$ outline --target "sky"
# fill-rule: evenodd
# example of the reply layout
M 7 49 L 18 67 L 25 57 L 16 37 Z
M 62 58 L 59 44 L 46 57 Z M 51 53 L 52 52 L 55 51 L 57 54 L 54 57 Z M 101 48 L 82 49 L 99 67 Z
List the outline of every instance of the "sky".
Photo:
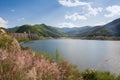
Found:
M 42 23 L 56 27 L 79 27 L 88 26 L 103 25 L 109 22 L 118 18 L 120 18 L 120 0 L 0 0 L 0 26 L 2 27 L 9 28 L 26 24 L 42 24 Z

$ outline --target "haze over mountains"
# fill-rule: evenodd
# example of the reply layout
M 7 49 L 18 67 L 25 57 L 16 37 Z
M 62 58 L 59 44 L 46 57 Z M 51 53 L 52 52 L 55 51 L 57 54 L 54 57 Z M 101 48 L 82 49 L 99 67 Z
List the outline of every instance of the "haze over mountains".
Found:
M 117 19 L 111 22 L 101 26 L 93 26 L 95 27 L 89 26 L 81 27 L 77 28 L 79 27 L 69 28 L 62 28 L 61 31 L 62 31 L 69 36 L 76 37 L 93 37 L 98 36 L 113 37 L 120 37 L 120 18 Z
M 85 31 L 85 32 L 77 34 L 76 36 L 108 36 L 109 37 L 114 36 L 118 37 L 116 36 L 120 36 L 120 18 L 118 19 L 117 19 L 113 21 L 102 26 L 98 26 L 92 27 L 88 30 Z
M 85 32 L 93 27 L 89 26 L 85 26 L 83 27 L 76 27 L 70 28 L 66 27 L 64 28 L 60 28 L 58 29 L 66 34 L 66 35 L 71 37 L 76 36 L 81 33 Z
M 70 28 L 66 27 L 62 28 L 58 28 L 50 26 L 44 24 L 30 25 L 24 25 L 13 28 L 10 28 L 6 30 L 9 32 L 14 32 L 18 33 L 29 32 L 38 34 L 39 36 L 48 37 L 54 37 L 52 38 L 57 37 L 96 37 L 100 36 L 109 37 L 120 37 L 120 18 L 117 19 L 111 22 L 101 26 L 97 26 L 91 27 L 93 26 L 76 27 Z

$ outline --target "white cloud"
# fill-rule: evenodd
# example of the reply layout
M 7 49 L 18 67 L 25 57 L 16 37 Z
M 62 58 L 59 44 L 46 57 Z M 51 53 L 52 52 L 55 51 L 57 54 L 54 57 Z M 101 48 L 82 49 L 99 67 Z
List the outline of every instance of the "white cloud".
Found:
M 24 18 L 21 18 L 17 19 L 17 21 L 24 21 L 26 19 Z
M 67 19 L 71 19 L 74 20 L 74 21 L 78 19 L 78 20 L 83 19 L 81 20 L 86 20 L 86 17 L 84 16 L 90 16 L 91 15 L 95 16 L 101 12 L 102 12 L 103 8 L 99 7 L 95 8 L 92 7 L 92 3 L 90 2 L 83 2 L 79 0 L 58 0 L 59 3 L 64 6 L 69 7 L 83 6 L 84 8 L 82 9 L 86 9 L 82 11 L 87 11 L 85 10 L 89 11 L 85 13 L 88 13 L 83 16 L 83 15 L 76 14 L 76 13 L 72 15 L 65 15 L 66 20 Z
M 88 13 L 83 15 L 81 15 L 78 13 L 77 12 L 71 15 L 65 15 L 65 19 L 69 19 L 74 21 L 79 20 L 87 20 L 87 17 L 91 15 L 95 16 L 101 12 L 102 12 L 102 8 L 100 7 L 96 8 L 92 8 L 92 6 L 91 5 L 87 5 Z
M 1 16 L 0 18 L 0 27 L 2 27 L 7 28 L 8 24 L 8 21 L 4 20 Z
M 110 6 L 105 9 L 110 13 L 108 14 L 103 15 L 106 17 L 112 17 L 118 15 L 120 15 L 120 6 L 116 5 L 112 5 L 114 6 Z
M 66 22 L 58 24 L 58 27 L 62 28 L 63 27 L 78 27 L 74 24 L 69 22 Z
M 65 15 L 65 19 L 69 19 L 74 21 L 79 20 L 86 20 L 88 19 L 84 16 L 77 13 L 75 13 L 71 15 Z
M 88 11 L 89 11 L 87 15 L 92 15 L 96 16 L 100 11 L 101 13 L 103 8 L 99 7 L 98 8 L 94 8 L 90 5 L 86 6 L 88 7 Z
M 89 5 L 91 3 L 83 2 L 79 1 L 81 0 L 58 0 L 58 1 L 61 5 L 69 7 L 82 6 Z

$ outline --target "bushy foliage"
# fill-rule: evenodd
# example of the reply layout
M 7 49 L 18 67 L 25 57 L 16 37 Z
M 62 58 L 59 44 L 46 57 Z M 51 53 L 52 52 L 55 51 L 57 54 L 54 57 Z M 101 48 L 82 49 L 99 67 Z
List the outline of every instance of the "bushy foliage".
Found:
M 56 62 L 45 59 L 45 57 L 43 55 L 39 56 L 38 55 L 36 56 L 31 50 L 27 50 L 21 51 L 21 54 L 20 52 L 12 54 L 0 49 L 0 56 L 1 54 L 0 61 L 0 77 L 1 75 L 0 79 L 3 80 L 42 80 L 40 79 L 45 80 L 60 80 L 60 73 L 58 64 Z
M 12 37 L 9 36 L 5 34 L 0 34 L 0 47 L 4 47 L 11 46 L 13 40 Z
M 96 76 L 97 80 L 99 79 L 100 80 L 105 80 L 103 79 L 108 80 L 120 80 L 120 77 L 118 76 L 116 76 L 109 73 L 111 72 L 96 72 Z
M 96 71 L 92 69 L 87 69 L 86 71 L 82 72 L 83 79 L 86 80 L 120 80 L 120 77 L 112 74 L 109 73 L 111 72 L 102 72 Z
M 82 75 L 84 79 L 85 80 L 97 80 L 96 73 L 95 71 L 91 69 L 87 69 L 86 71 L 82 73 Z
M 25 43 L 30 41 L 30 39 L 28 38 L 22 38 L 17 40 L 20 42 L 25 42 Z
M 73 66 L 71 65 L 67 62 L 65 61 L 63 61 L 59 63 L 59 67 L 61 74 L 61 76 L 62 80 L 83 80 L 83 78 L 81 74 L 77 68 L 75 67 L 77 66 Z
M 2 48 L 2 49 L 7 51 L 10 52 L 17 52 L 21 51 L 21 49 L 17 40 L 5 33 L 4 34 L 0 34 L 0 48 Z

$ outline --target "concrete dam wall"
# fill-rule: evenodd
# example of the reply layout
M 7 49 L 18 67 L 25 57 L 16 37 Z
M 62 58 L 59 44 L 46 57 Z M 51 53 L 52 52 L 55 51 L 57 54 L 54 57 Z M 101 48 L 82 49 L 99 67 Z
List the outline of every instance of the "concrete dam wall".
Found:
M 30 33 L 32 34 L 24 33 L 10 33 L 11 36 L 16 38 L 17 39 L 29 38 L 31 40 L 38 40 L 39 38 L 40 37 L 36 34 Z

